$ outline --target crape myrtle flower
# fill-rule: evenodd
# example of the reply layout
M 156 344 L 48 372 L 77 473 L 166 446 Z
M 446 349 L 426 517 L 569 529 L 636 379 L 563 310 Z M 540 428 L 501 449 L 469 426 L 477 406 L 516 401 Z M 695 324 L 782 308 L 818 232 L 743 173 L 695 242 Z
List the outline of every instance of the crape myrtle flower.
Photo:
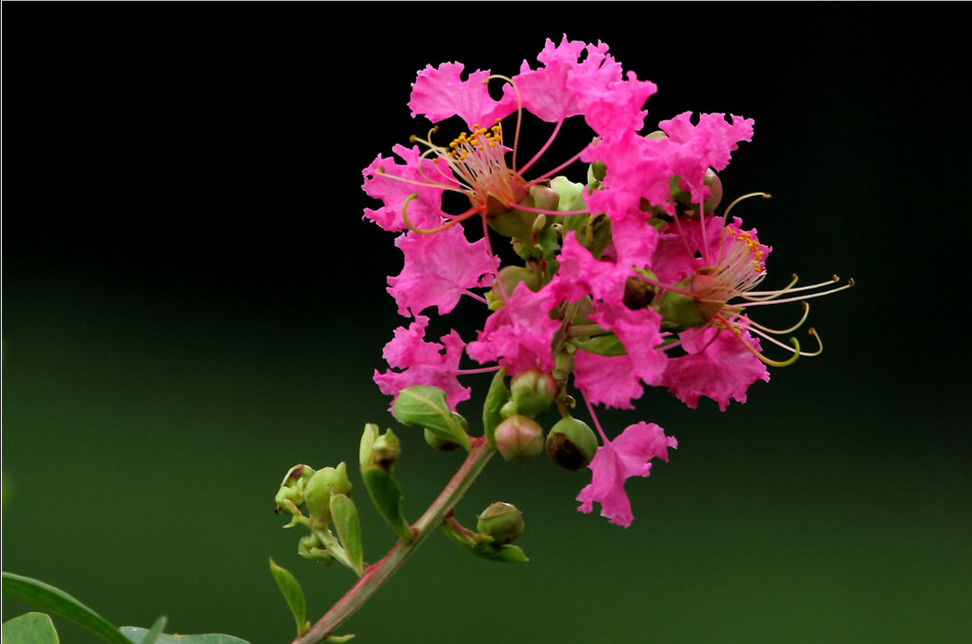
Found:
M 559 44 L 547 40 L 534 65 L 524 60 L 518 74 L 508 77 L 481 70 L 468 73 L 458 61 L 423 68 L 413 84 L 408 108 L 434 125 L 425 137 L 411 136 L 411 147 L 396 145 L 390 158 L 379 155 L 364 171 L 364 191 L 382 205 L 364 210 L 364 218 L 398 236 L 394 243 L 403 254 L 403 271 L 387 281 L 400 315 L 413 321 L 397 330 L 383 353 L 390 369 L 374 374 L 381 391 L 393 397 L 413 384 L 441 387 L 452 412 L 471 392 L 459 382 L 468 374 L 500 370 L 509 378 L 532 371 L 553 378 L 557 408 L 566 420 L 578 389 L 591 413 L 602 442 L 591 462 L 592 480 L 578 498 L 585 513 L 597 502 L 612 523 L 628 526 L 633 518 L 623 484 L 629 476 L 647 476 L 652 458 L 664 459 L 677 442 L 654 423 L 636 423 L 612 440 L 601 430 L 592 405 L 631 409 L 648 386 L 663 386 L 693 409 L 706 396 L 725 409 L 731 400 L 745 402 L 749 385 L 769 378 L 767 366 L 785 365 L 806 353 L 792 337 L 789 344 L 776 339 L 802 326 L 807 313 L 789 329 L 769 329 L 748 315 L 757 306 L 801 301 L 853 285 L 834 286 L 837 280 L 797 288 L 796 276 L 784 289 L 759 291 L 770 250 L 730 212 L 739 199 L 716 216 L 723 190 L 719 176 L 740 144 L 753 138 L 753 120 L 733 115 L 683 113 L 658 124 L 659 130 L 644 135 L 645 102 L 658 88 L 621 67 L 603 43 L 588 44 L 563 38 Z M 475 338 L 465 342 L 454 329 L 435 342 L 424 340 L 433 307 L 441 317 L 452 312 L 464 295 L 482 304 L 486 319 Z M 559 134 L 566 119 L 577 117 L 587 123 L 591 135 L 573 154 L 542 174 L 531 170 Z M 519 136 L 524 111 L 553 126 L 548 139 L 524 163 Z M 439 124 L 457 117 L 467 129 L 447 143 L 437 143 Z M 505 237 L 522 264 L 502 263 L 493 245 Z M 579 161 L 588 164 L 586 184 L 575 183 L 560 174 Z M 787 360 L 769 359 L 763 347 L 790 352 Z M 461 195 L 467 205 L 452 209 L 448 194 Z M 465 221 L 479 222 L 481 233 L 464 228 Z M 490 83 L 502 83 L 502 91 L 489 92 Z M 465 357 L 477 365 L 459 367 Z

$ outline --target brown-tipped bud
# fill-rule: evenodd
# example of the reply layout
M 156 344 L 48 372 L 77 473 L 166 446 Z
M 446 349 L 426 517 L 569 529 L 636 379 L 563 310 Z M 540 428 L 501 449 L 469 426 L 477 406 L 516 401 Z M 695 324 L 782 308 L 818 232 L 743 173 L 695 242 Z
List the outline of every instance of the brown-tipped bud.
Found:
M 515 406 L 518 413 L 532 417 L 547 410 L 553 402 L 557 394 L 558 389 L 555 380 L 548 374 L 536 369 L 532 369 L 514 376 L 510 384 L 511 399 Z
M 378 436 L 374 441 L 372 445 L 371 458 L 372 464 L 385 471 L 390 473 L 401 454 L 401 445 L 399 440 L 392 430 L 388 429 L 385 434 Z
M 588 425 L 581 421 L 572 417 L 567 417 L 557 422 L 550 431 L 546 441 L 546 448 L 548 455 L 554 463 L 568 470 L 578 470 L 589 464 L 596 454 L 598 447 L 598 442 L 594 433 Z
M 425 440 L 430 446 L 443 451 L 452 451 L 459 447 L 458 443 L 449 440 L 439 435 L 434 433 L 427 429 L 424 429 L 424 436 Z
M 289 512 L 295 515 L 300 514 L 298 509 L 304 502 L 304 495 L 305 485 L 315 472 L 309 465 L 300 464 L 292 467 L 285 476 L 275 497 L 277 507 L 275 512 Z
M 512 504 L 501 502 L 496 502 L 491 505 L 478 516 L 477 531 L 482 534 L 492 537 L 495 543 L 502 545 L 512 542 L 522 534 L 525 524 L 520 511 Z
M 495 431 L 495 440 L 496 446 L 502 457 L 507 461 L 523 463 L 532 460 L 542 451 L 544 445 L 542 428 L 534 421 L 520 414 L 515 414 L 498 425 Z

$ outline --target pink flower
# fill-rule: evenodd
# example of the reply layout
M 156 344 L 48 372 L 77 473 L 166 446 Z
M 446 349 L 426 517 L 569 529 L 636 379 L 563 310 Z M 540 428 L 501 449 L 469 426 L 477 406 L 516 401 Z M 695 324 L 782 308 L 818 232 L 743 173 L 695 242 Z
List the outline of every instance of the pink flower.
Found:
M 419 313 L 431 306 L 437 306 L 440 316 L 451 312 L 467 289 L 492 285 L 499 259 L 491 255 L 484 239 L 471 243 L 467 241 L 461 227 L 453 226 L 433 235 L 425 235 L 409 232 L 396 238 L 395 244 L 405 255 L 404 267 L 398 276 L 388 278 L 388 291 L 395 299 L 398 304 L 400 314 L 406 316 Z
M 407 328 L 399 327 L 394 334 L 394 338 L 384 347 L 383 356 L 389 366 L 400 371 L 390 369 L 383 373 L 375 371 L 374 379 L 382 393 L 396 397 L 401 390 L 416 385 L 437 386 L 445 392 L 448 404 L 454 411 L 458 403 L 470 398 L 470 388 L 459 385 L 457 377 L 464 344 L 455 329 L 441 339 L 441 344 L 423 341 L 429 318 L 419 315 Z
M 648 477 L 651 467 L 650 460 L 656 457 L 668 462 L 667 448 L 677 448 L 676 438 L 666 436 L 659 425 L 642 421 L 628 427 L 613 441 L 607 442 L 599 448 L 589 467 L 592 471 L 592 482 L 581 490 L 577 498 L 581 503 L 578 510 L 585 513 L 591 513 L 595 501 L 601 505 L 601 515 L 617 525 L 628 527 L 633 520 L 630 502 L 624 490 L 625 479 L 634 476 Z

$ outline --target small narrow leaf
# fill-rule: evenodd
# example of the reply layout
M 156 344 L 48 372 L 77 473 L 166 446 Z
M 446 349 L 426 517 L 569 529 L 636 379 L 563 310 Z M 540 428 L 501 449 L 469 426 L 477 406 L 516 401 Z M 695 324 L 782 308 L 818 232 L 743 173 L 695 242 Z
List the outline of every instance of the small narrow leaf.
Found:
M 361 530 L 359 516 L 353 501 L 347 496 L 343 494 L 334 494 L 330 500 L 330 508 L 337 535 L 345 551 L 349 564 L 359 577 L 363 574 L 363 554 L 361 538 Z
M 370 466 L 362 469 L 362 477 L 374 504 L 379 513 L 393 529 L 405 545 L 412 541 L 412 531 L 401 510 L 401 504 L 403 496 L 400 486 L 394 476 L 378 467 Z
M 30 612 L 4 622 L 2 626 L 2 638 L 3 644 L 60 644 L 57 633 L 49 615 L 38 612 Z
M 494 375 L 484 403 L 483 412 L 483 423 L 488 444 L 491 448 L 495 448 L 495 429 L 504 419 L 501 413 L 501 409 L 510 400 L 510 391 L 505 382 L 505 367 Z
M 92 632 L 111 644 L 130 644 L 129 640 L 112 624 L 88 607 L 70 595 L 59 589 L 34 579 L 9 573 L 2 572 L 2 592 L 3 596 L 19 600 L 65 618 Z
M 290 572 L 277 564 L 270 558 L 270 570 L 296 622 L 298 638 L 306 632 L 306 601 L 300 584 Z
M 336 644 L 342 644 L 350 640 L 356 636 L 353 634 L 350 634 L 341 636 L 333 635 L 328 636 L 323 640 L 326 642 Z

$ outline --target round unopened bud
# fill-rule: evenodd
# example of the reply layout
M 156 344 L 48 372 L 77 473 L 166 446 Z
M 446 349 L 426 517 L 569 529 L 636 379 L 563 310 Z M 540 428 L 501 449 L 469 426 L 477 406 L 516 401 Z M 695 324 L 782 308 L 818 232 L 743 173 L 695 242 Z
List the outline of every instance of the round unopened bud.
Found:
M 507 461 L 523 463 L 532 460 L 542 451 L 544 445 L 542 428 L 533 420 L 520 414 L 516 414 L 506 419 L 495 428 L 495 440 L 496 446 L 502 457 Z
M 501 502 L 497 502 L 492 504 L 478 516 L 477 531 L 493 538 L 496 543 L 501 545 L 512 542 L 522 534 L 525 524 L 520 511 L 512 504 Z
M 389 429 L 386 433 L 377 437 L 372 445 L 372 450 L 371 454 L 372 464 L 389 473 L 401 454 L 401 447 L 400 442 L 396 435 Z
M 350 493 L 352 487 L 346 472 L 346 465 L 343 461 L 336 467 L 326 467 L 316 472 L 306 484 L 304 495 L 306 505 L 311 518 L 316 525 L 325 526 L 331 522 L 330 499 L 332 495 L 341 494 L 346 495 Z
M 568 470 L 578 470 L 589 464 L 596 454 L 598 447 L 598 442 L 594 433 L 588 425 L 581 421 L 572 417 L 567 417 L 557 422 L 549 432 L 546 442 L 546 448 L 548 455 L 554 463 Z
M 518 413 L 532 417 L 547 410 L 553 402 L 557 394 L 558 389 L 555 380 L 548 374 L 536 369 L 530 369 L 514 376 L 510 385 L 511 399 L 515 405 Z

